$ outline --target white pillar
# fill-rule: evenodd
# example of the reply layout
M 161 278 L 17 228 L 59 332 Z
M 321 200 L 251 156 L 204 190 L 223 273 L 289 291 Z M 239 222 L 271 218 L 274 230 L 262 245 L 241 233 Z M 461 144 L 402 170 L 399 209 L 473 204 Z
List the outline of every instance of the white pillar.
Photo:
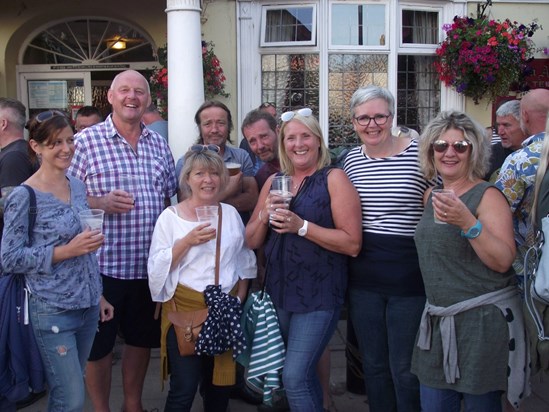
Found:
M 176 162 L 197 139 L 198 133 L 194 120 L 194 114 L 204 100 L 201 39 L 201 28 L 200 15 L 201 11 L 200 0 L 167 0 L 167 10 L 168 80 L 168 124 L 171 149 Z
M 260 94 L 261 88 L 261 62 L 260 57 L 255 47 L 249 47 L 257 41 L 257 25 L 262 16 L 253 10 L 260 10 L 259 7 L 252 7 L 252 0 L 238 0 L 237 15 L 238 20 L 237 29 L 237 67 L 239 91 L 237 130 L 240 137 L 240 126 L 246 114 L 251 110 L 256 108 L 262 103 Z

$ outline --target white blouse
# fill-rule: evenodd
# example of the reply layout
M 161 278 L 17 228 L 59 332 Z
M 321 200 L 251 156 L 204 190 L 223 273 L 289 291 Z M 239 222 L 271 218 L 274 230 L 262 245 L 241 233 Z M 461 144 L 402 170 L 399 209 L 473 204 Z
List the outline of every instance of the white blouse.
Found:
M 175 241 L 182 238 L 200 223 L 185 220 L 177 215 L 173 208 L 168 208 L 160 214 L 155 226 L 150 247 L 148 262 L 148 274 L 149 286 L 153 301 L 165 302 L 172 298 L 179 283 L 194 290 L 201 292 L 209 285 L 215 283 L 215 259 L 216 239 L 211 240 L 206 243 L 191 247 L 174 270 L 170 271 L 172 260 L 172 249 Z M 239 279 L 251 279 L 256 277 L 257 271 L 255 254 L 245 245 L 244 226 L 236 209 L 230 205 L 221 203 L 223 213 L 220 252 L 220 259 L 219 282 L 222 286 L 222 290 L 227 293 L 232 289 Z

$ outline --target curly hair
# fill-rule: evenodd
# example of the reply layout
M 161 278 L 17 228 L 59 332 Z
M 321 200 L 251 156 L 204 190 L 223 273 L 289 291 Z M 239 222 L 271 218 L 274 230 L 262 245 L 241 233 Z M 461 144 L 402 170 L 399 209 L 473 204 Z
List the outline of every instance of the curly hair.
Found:
M 478 178 L 482 179 L 489 167 L 491 148 L 490 141 L 486 137 L 485 132 L 483 127 L 463 112 L 455 111 L 446 111 L 441 113 L 427 125 L 420 137 L 419 152 L 418 156 L 421 169 L 427 179 L 432 179 L 436 177 L 437 173 L 434 162 L 434 152 L 432 145 L 443 134 L 450 129 L 454 129 L 462 131 L 465 139 L 469 141 L 472 145 L 468 168 L 468 179 Z

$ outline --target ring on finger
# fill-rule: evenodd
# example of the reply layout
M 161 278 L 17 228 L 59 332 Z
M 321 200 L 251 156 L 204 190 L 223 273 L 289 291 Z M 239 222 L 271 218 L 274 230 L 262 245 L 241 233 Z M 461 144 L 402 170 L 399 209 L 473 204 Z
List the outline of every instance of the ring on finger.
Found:
M 444 212 L 444 217 L 447 217 L 447 212 Z
M 287 222 L 290 222 L 291 221 L 291 217 L 288 217 L 287 220 Z

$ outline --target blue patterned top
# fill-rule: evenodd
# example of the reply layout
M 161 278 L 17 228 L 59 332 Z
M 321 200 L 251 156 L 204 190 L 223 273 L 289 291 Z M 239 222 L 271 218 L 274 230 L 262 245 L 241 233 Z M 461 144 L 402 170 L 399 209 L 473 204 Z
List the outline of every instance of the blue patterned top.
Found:
M 51 194 L 35 190 L 37 205 L 37 213 L 31 247 L 27 246 L 29 195 L 24 187 L 16 187 L 7 200 L 4 217 L 5 223 L 1 249 L 1 254 L 4 271 L 14 273 L 24 273 L 27 285 L 36 297 L 60 308 L 72 310 L 91 307 L 99 303 L 102 287 L 97 260 L 95 252 L 68 259 L 52 264 L 54 247 L 66 244 L 82 230 L 79 218 L 78 211 L 88 208 L 85 185 L 78 180 L 68 177 L 71 193 L 70 205 L 59 200 Z
M 123 279 L 147 279 L 147 261 L 153 230 L 158 217 L 165 207 L 165 199 L 175 195 L 177 186 L 173 156 L 164 138 L 142 125 L 142 131 L 138 141 L 136 150 L 120 135 L 109 115 L 105 121 L 85 129 L 76 135 L 75 154 L 67 173 L 85 182 L 88 195 L 96 197 L 104 196 L 113 190 L 120 189 L 119 178 L 120 174 L 131 174 L 139 177 L 138 187 L 135 194 L 135 208 L 127 213 L 106 214 L 104 224 L 105 243 L 98 251 L 98 257 L 101 273 L 114 278 Z
M 523 148 L 516 151 L 507 157 L 501 168 L 495 186 L 501 190 L 509 202 L 511 210 L 513 214 L 513 221 L 515 237 L 515 241 L 518 248 L 514 266 L 517 272 L 521 270 L 524 254 L 529 245 L 528 239 L 533 239 L 532 226 L 530 219 L 530 214 L 532 207 L 534 186 L 536 174 L 539 162 L 542 145 L 545 133 L 539 133 L 527 139 L 523 144 Z
M 294 233 L 277 234 L 271 230 L 268 238 L 265 250 L 267 258 L 267 290 L 275 306 L 285 310 L 300 313 L 305 313 L 322 310 L 329 310 L 343 306 L 347 285 L 347 268 L 348 256 L 330 251 L 309 240 Z M 331 168 L 325 168 L 309 176 L 291 202 L 290 209 L 302 218 L 325 228 L 335 228 L 332 215 L 330 195 L 328 189 L 328 175 Z

